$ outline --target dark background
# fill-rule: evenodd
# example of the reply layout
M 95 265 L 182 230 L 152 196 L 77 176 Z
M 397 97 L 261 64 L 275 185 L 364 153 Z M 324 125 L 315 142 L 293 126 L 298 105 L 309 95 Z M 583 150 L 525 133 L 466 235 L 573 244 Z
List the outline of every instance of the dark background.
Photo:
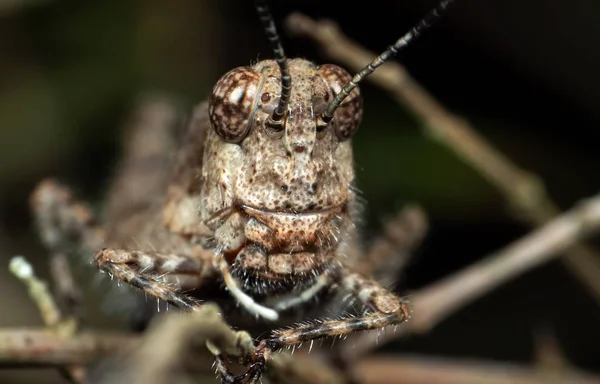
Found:
M 229 69 L 271 56 L 250 1 L 141 0 L 137 1 L 105 0 L 101 1 L 5 0 L 0 2 L 0 261 L 6 266 L 11 255 L 24 254 L 35 263 L 40 275 L 46 277 L 45 254 L 33 231 L 26 203 L 29 192 L 42 177 L 54 176 L 74 187 L 75 192 L 98 207 L 120 149 L 121 128 L 140 92 L 164 92 L 189 107 L 207 97 L 215 81 Z M 552 197 L 566 210 L 578 200 L 598 192 L 600 100 L 600 3 L 591 0 L 463 1 L 457 3 L 443 20 L 397 57 L 413 76 L 451 111 L 468 119 L 483 135 L 518 164 L 542 177 Z M 367 234 L 378 231 L 381 220 L 409 202 L 420 202 L 432 220 L 430 234 L 397 285 L 404 290 L 417 289 L 471 263 L 527 233 L 529 228 L 513 219 L 502 196 L 480 176 L 443 147 L 425 137 L 413 116 L 376 88 L 365 83 L 362 88 L 365 99 L 364 122 L 354 141 L 359 186 L 367 199 Z M 555 332 L 567 357 L 578 367 L 600 372 L 600 312 L 595 300 L 558 260 L 519 277 L 445 321 L 430 333 L 386 347 L 391 350 L 444 356 L 502 360 L 529 363 L 534 359 L 536 331 L 545 328 Z M 292 10 L 335 20 L 346 34 L 375 52 L 384 49 L 436 4 L 430 0 L 391 1 L 371 0 L 361 4 L 344 1 L 274 1 L 273 10 L 279 24 Z M 26 296 L 25 288 L 0 266 L 0 326 L 40 325 L 37 312 Z M 280 29 L 288 56 L 302 56 L 322 63 L 325 59 L 311 41 L 289 37 Z M 1 370 L 6 380 L 30 380 L 35 374 Z M 102 292 L 88 287 L 88 307 L 102 302 Z M 97 317 L 90 323 L 105 326 L 118 323 L 113 316 Z M 79 275 L 93 274 L 85 264 Z

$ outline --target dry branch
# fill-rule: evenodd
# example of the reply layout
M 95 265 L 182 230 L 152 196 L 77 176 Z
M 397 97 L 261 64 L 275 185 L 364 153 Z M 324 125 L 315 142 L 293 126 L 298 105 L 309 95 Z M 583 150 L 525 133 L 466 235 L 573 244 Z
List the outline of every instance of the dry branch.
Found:
M 46 284 L 35 276 L 32 266 L 21 256 L 17 256 L 12 259 L 9 267 L 12 273 L 24 283 L 28 287 L 30 296 L 37 306 L 44 322 L 48 328 L 48 332 L 54 333 L 60 337 L 65 338 L 70 338 L 76 333 L 78 324 L 76 318 L 71 316 L 64 316 L 61 312 Z M 69 364 L 61 368 L 61 371 L 70 381 L 78 383 L 83 382 L 85 375 L 85 369 L 81 366 Z M 52 271 L 60 275 L 54 275 L 55 278 L 65 277 L 70 278 L 70 269 L 65 271 Z M 62 292 L 67 295 L 72 297 L 72 292 Z M 74 285 L 67 287 L 73 290 Z M 26 342 L 30 339 L 22 339 Z M 57 253 L 54 255 L 61 255 Z
M 222 350 L 227 354 L 233 356 L 247 356 L 254 347 L 252 339 L 249 334 L 243 331 L 236 332 L 229 327 L 222 318 L 219 308 L 213 304 L 207 304 L 202 306 L 196 311 L 189 313 L 173 312 L 155 319 L 142 338 L 133 349 L 128 350 L 126 354 L 118 357 L 116 366 L 103 374 L 102 383 L 156 384 L 185 382 L 184 376 L 176 379 L 174 372 L 184 372 L 182 364 L 192 353 L 193 347 L 199 347 L 206 352 L 206 345 L 210 343 L 211 348 Z M 203 359 L 195 359 L 194 363 L 210 368 L 210 355 L 206 353 Z
M 431 95 L 412 78 L 405 68 L 396 62 L 387 62 L 372 74 L 367 79 L 391 94 L 394 99 L 413 113 L 423 124 L 427 136 L 446 146 L 477 171 L 504 194 L 520 218 L 524 218 L 530 225 L 539 226 L 544 224 L 560 213 L 556 204 L 551 200 L 540 178 L 520 168 L 483 138 L 469 122 L 450 113 Z M 292 14 L 286 21 L 286 26 L 291 33 L 308 37 L 315 41 L 327 56 L 348 66 L 351 70 L 358 71 L 370 62 L 376 55 L 361 47 L 346 37 L 332 21 L 315 21 L 301 14 Z M 600 267 L 598 254 L 588 247 L 580 244 L 573 244 L 563 259 L 571 271 L 585 284 L 600 304 Z
M 534 329 L 535 356 L 534 356 L 536 365 L 541 368 L 557 370 L 566 370 L 572 368 L 572 366 L 561 347 L 558 339 L 553 331 L 548 325 Z
M 9 328 L 0 330 L 0 367 L 22 366 L 48 366 L 85 365 L 96 359 L 131 347 L 138 338 L 128 333 L 116 333 L 93 331 L 85 331 L 68 338 L 63 337 L 46 329 Z
M 49 253 L 49 267 L 52 278 L 57 303 L 63 316 L 69 316 L 79 321 L 76 322 L 78 326 L 82 315 L 82 306 L 83 296 L 82 292 L 76 284 L 71 271 L 71 267 L 69 264 L 66 253 L 57 251 Z
M 538 230 L 479 262 L 412 295 L 414 310 L 412 320 L 399 327 L 396 333 L 385 333 L 376 338 L 372 333 L 361 335 L 358 341 L 354 339 L 343 349 L 345 361 L 353 360 L 376 345 L 410 332 L 425 332 L 448 315 L 515 276 L 555 257 L 579 239 L 600 228 L 600 195 L 582 203 L 577 207 L 555 219 Z M 127 337 L 122 340 L 106 337 L 90 338 L 89 334 L 75 335 L 71 338 L 64 338 L 48 332 L 12 331 L 0 332 L 0 362 L 9 363 L 62 362 L 68 364 L 77 364 L 84 358 L 96 355 L 112 348 L 120 348 L 127 343 Z M 203 315 L 195 318 L 177 317 L 153 328 L 145 340 L 146 348 L 140 349 L 132 358 L 147 365 L 149 376 L 158 374 L 152 370 L 158 366 L 148 363 L 148 359 L 158 356 L 157 351 L 167 352 L 171 359 L 178 355 L 182 344 L 189 341 L 188 335 L 193 335 L 195 341 L 210 340 L 217 348 L 231 355 L 243 355 L 248 341 L 240 343 L 240 337 L 243 333 L 232 331 L 221 319 L 217 308 L 212 315 L 201 311 Z M 291 372 L 293 362 L 285 366 L 284 360 L 274 359 L 270 366 Z M 173 361 L 163 356 L 160 360 L 165 368 Z M 73 353 L 76 348 L 82 349 L 81 353 Z M 310 370 L 295 370 L 311 374 Z
M 564 383 L 579 384 L 600 384 L 600 378 L 587 374 L 576 372 L 569 372 L 531 369 L 509 364 L 487 363 L 479 361 L 452 361 L 418 357 L 378 356 L 358 363 L 358 370 L 364 378 L 364 384 L 397 384 L 400 377 L 403 384 L 482 384 L 560 384 Z
M 580 239 L 600 229 L 600 194 L 582 203 L 572 210 L 561 215 L 539 229 L 511 244 L 505 248 L 458 272 L 429 286 L 411 296 L 414 308 L 411 320 L 399 327 L 395 333 L 385 333 L 381 335 L 364 334 L 348 341 L 343 353 L 346 360 L 352 360 L 381 344 L 412 332 L 425 333 L 449 315 L 501 285 L 508 280 L 557 256 Z
M 491 384 L 544 384 L 559 383 L 600 384 L 600 378 L 578 372 L 545 370 L 502 364 L 492 364 L 479 361 L 460 362 L 456 361 L 427 359 L 423 357 L 377 356 L 358 363 L 357 370 L 365 384 L 387 384 L 398 383 L 397 378 L 401 377 L 404 384 L 438 383 L 443 384 L 478 384 L 483 382 Z M 144 342 L 137 336 L 128 334 L 91 332 L 83 332 L 68 340 L 43 330 L 27 329 L 0 330 L 0 367 L 31 366 L 62 366 L 68 364 L 85 365 L 103 357 L 127 352 Z M 275 355 L 276 361 L 272 364 L 284 364 L 277 370 L 284 374 L 302 372 L 311 379 L 304 383 L 325 384 L 341 383 L 335 379 L 337 374 L 325 365 L 314 361 L 316 357 L 299 353 L 292 358 L 284 354 Z M 213 374 L 207 361 L 192 353 L 186 361 L 192 371 Z M 161 354 L 151 358 L 147 365 L 154 364 Z M 305 367 L 318 367 L 315 371 Z M 319 382 L 314 377 L 322 377 Z
M 233 330 L 225 323 L 217 306 L 212 304 L 205 304 L 198 311 L 190 313 L 169 313 L 156 319 L 142 337 L 130 333 L 96 332 L 85 331 L 66 338 L 48 330 L 40 329 L 0 329 L 0 367 L 37 366 L 63 367 L 85 366 L 95 361 L 105 361 L 99 373 L 96 369 L 93 382 L 97 384 L 140 383 L 149 384 L 184 383 L 185 373 L 216 375 L 211 366 L 211 356 L 205 345 L 210 344 L 210 349 L 222 351 L 229 356 L 247 356 L 254 348 L 252 339 L 246 332 Z M 284 352 L 271 357 L 267 376 L 293 378 L 295 383 L 316 384 L 343 384 L 342 375 L 326 365 L 324 360 L 305 359 L 302 364 Z
M 12 274 L 20 280 L 27 286 L 30 297 L 37 306 L 45 325 L 51 328 L 57 327 L 60 323 L 62 317 L 58 308 L 48 288 L 46 283 L 40 280 L 35 276 L 33 268 L 23 256 L 17 256 L 10 260 L 9 268 Z

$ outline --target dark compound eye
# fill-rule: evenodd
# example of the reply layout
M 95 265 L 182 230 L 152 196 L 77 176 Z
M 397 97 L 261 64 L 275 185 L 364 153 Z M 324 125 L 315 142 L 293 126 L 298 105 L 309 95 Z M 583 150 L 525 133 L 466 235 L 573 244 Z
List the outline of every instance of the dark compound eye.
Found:
M 347 140 L 356 132 L 362 119 L 363 109 L 362 99 L 358 86 L 346 97 L 340 106 L 336 109 L 332 123 L 337 137 L 341 140 Z M 331 100 L 340 92 L 344 85 L 350 81 L 353 77 L 345 70 L 338 66 L 330 64 L 319 66 L 319 73 L 328 86 L 332 95 Z
M 248 132 L 252 121 L 252 117 L 256 109 L 256 97 L 259 91 L 261 76 L 259 72 L 249 67 L 240 67 L 232 70 L 222 76 L 213 89 L 209 104 L 209 117 L 213 128 L 218 135 L 227 142 L 238 143 L 244 139 Z

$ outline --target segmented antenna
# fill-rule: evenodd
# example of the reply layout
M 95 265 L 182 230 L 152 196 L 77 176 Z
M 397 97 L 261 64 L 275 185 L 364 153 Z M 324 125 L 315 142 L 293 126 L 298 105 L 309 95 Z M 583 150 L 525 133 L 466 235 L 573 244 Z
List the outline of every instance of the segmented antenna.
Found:
M 441 2 L 403 36 L 354 76 L 351 81 L 346 84 L 330 104 L 325 112 L 321 116 L 321 120 L 326 124 L 330 122 L 333 118 L 335 110 L 340 106 L 343 101 L 358 85 L 362 81 L 373 72 L 378 67 L 408 45 L 411 41 L 415 39 L 439 20 L 447 9 L 455 0 L 445 0 Z
M 277 63 L 280 69 L 281 75 L 281 95 L 279 103 L 276 108 L 271 117 L 271 122 L 279 123 L 287 110 L 291 95 L 291 77 L 286 57 L 279 37 L 275 25 L 273 17 L 267 4 L 267 0 L 255 0 L 255 5 L 259 18 L 263 25 L 266 36 L 270 43 Z

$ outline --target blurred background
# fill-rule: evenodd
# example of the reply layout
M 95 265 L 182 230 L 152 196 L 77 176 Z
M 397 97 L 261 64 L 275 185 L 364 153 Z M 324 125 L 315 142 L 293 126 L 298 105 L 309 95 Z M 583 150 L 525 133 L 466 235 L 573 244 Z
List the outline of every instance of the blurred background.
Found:
M 214 83 L 226 70 L 272 56 L 250 1 L 216 0 L 134 1 L 0 0 L 0 327 L 38 325 L 42 323 L 23 286 L 6 269 L 10 256 L 21 253 L 33 261 L 40 275 L 47 278 L 46 255 L 33 230 L 27 203 L 28 195 L 39 180 L 52 175 L 73 187 L 77 194 L 101 209 L 102 197 L 119 154 L 123 127 L 139 94 L 156 92 L 171 96 L 187 110 L 208 96 Z M 442 21 L 397 57 L 420 83 L 451 111 L 468 119 L 480 133 L 522 167 L 541 176 L 554 200 L 564 209 L 598 192 L 600 125 L 600 2 L 589 0 L 476 1 L 461 0 Z M 366 199 L 367 234 L 378 232 L 382 221 L 410 201 L 421 204 L 429 214 L 431 229 L 427 239 L 401 277 L 398 286 L 403 292 L 418 289 L 475 261 L 529 232 L 529 227 L 513 219 L 504 198 L 478 174 L 443 147 L 425 137 L 413 115 L 372 85 L 362 85 L 365 102 L 364 122 L 354 141 L 358 181 Z M 579 368 L 600 373 L 600 309 L 585 287 L 557 260 L 519 277 L 446 320 L 429 333 L 386 346 L 386 350 L 446 357 L 488 359 L 529 364 L 535 360 L 537 332 L 543 329 L 552 331 L 569 361 Z M 383 50 L 437 3 L 432 0 L 371 0 L 362 4 L 339 1 L 293 0 L 272 4 L 288 56 L 300 56 L 322 63 L 326 60 L 310 40 L 290 37 L 281 28 L 282 19 L 295 10 L 313 17 L 334 19 L 348 36 L 373 51 Z M 103 292 L 86 286 L 91 324 L 99 326 L 119 325 L 119 317 L 99 310 Z M 0 382 L 23 382 L 39 378 L 40 371 L 0 370 Z M 75 274 L 92 276 L 91 267 L 82 262 Z M 42 382 L 60 382 L 58 373 L 47 371 Z

